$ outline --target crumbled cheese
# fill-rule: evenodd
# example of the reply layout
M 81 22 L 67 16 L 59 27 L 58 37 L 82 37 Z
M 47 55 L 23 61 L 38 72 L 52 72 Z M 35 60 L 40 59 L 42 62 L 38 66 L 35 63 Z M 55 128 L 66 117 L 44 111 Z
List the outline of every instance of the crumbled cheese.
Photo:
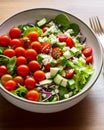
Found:
M 67 60 L 68 59 L 71 57 L 71 54 L 69 50 L 65 51 L 63 54 Z
M 44 42 L 48 40 L 48 38 L 46 37 L 40 37 L 38 38 L 39 42 Z
M 49 37 L 51 41 L 51 44 L 53 44 L 57 42 L 59 42 L 58 38 L 54 35 L 52 33 Z
M 73 48 L 72 46 L 71 51 L 74 53 L 78 52 L 78 49 L 74 47 Z
M 51 62 L 53 59 L 50 55 L 49 55 L 45 56 L 45 57 L 42 61 L 44 65 L 45 65 Z

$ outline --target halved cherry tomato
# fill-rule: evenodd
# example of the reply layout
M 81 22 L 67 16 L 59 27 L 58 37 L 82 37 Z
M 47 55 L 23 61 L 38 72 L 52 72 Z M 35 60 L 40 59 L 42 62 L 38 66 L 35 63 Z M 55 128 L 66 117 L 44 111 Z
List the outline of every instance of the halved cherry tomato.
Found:
M 49 27 L 46 26 L 42 28 L 43 33 L 47 31 Z
M 22 46 L 22 47 L 26 49 L 29 48 L 29 47 L 31 43 L 30 39 L 28 37 L 24 37 L 20 39 Z
M 33 60 L 31 61 L 30 61 L 28 65 L 31 72 L 34 72 L 40 69 L 40 65 L 38 61 L 34 60 Z
M 27 92 L 26 97 L 28 100 L 37 101 L 39 100 L 40 95 L 38 91 L 35 90 L 31 90 Z
M 1 36 L 0 37 L 0 46 L 7 47 L 10 43 L 11 40 L 9 36 L 5 34 Z
M 8 72 L 8 68 L 4 65 L 1 65 L 0 68 L 0 77 L 7 73 Z
M 3 54 L 6 56 L 10 57 L 10 58 L 16 55 L 14 49 L 10 48 L 8 48 L 4 50 Z
M 14 40 L 13 38 L 10 42 L 10 46 L 12 46 L 14 48 L 18 47 L 22 45 L 21 41 L 19 39 L 15 38 Z
M 12 80 L 7 80 L 9 81 L 5 82 L 4 86 L 6 90 L 7 89 L 9 91 L 15 90 L 16 88 L 16 82 Z
M 93 56 L 92 55 L 86 58 L 86 63 L 88 64 L 92 64 L 93 62 Z
M 24 56 L 20 56 L 16 58 L 16 65 L 18 66 L 26 63 L 27 61 L 27 60 Z
M 37 55 L 37 52 L 33 49 L 27 49 L 25 53 L 25 56 L 28 61 L 35 60 Z
M 49 53 L 51 48 L 51 44 L 49 42 L 45 42 L 41 44 L 41 52 L 47 54 Z
M 17 47 L 16 49 L 15 47 L 15 52 L 17 57 L 21 56 L 25 56 L 25 52 L 26 50 L 22 47 Z
M 44 67 L 46 71 L 50 71 L 51 65 L 50 63 L 47 63 Z
M 60 42 L 66 42 L 66 39 L 69 37 L 65 34 L 61 33 L 57 35 L 57 39 L 58 38 Z
M 18 84 L 24 85 L 22 84 L 24 84 L 24 80 L 23 77 L 19 76 L 17 76 L 13 78 L 14 81 Z
M 41 46 L 40 42 L 36 41 L 32 42 L 31 45 L 32 49 L 34 49 L 39 53 L 41 50 Z
M 34 31 L 30 31 L 32 32 L 29 32 L 27 36 L 30 40 L 31 41 L 38 41 L 39 34 L 37 33 L 39 32 Z
M 84 48 L 85 49 L 81 52 L 83 53 L 85 57 L 90 57 L 88 56 L 92 55 L 92 48 L 91 47 L 88 47 Z
M 29 71 L 29 67 L 26 65 L 20 65 L 18 66 L 16 72 L 17 70 L 18 75 L 24 77 L 28 75 Z
M 74 47 L 74 42 L 72 38 L 70 37 L 69 36 L 66 40 L 66 46 L 70 47 L 70 48 Z
M 26 87 L 26 88 L 30 90 L 30 89 L 34 89 L 36 86 L 36 80 L 34 78 L 30 77 L 26 78 L 24 83 Z
M 45 79 L 46 77 L 44 72 L 40 70 L 38 70 L 34 72 L 34 77 L 36 80 L 37 81 L 41 81 Z
M 61 48 L 57 47 L 55 48 L 53 48 L 51 53 L 52 57 L 56 59 L 60 58 L 61 55 L 62 57 L 63 53 L 63 52 Z
M 68 79 L 72 78 L 73 77 L 75 73 L 74 69 L 67 69 L 65 70 L 66 72 L 66 76 L 64 76 Z
M 10 37 L 13 38 L 19 38 L 21 35 L 21 30 L 17 27 L 12 27 L 9 32 Z

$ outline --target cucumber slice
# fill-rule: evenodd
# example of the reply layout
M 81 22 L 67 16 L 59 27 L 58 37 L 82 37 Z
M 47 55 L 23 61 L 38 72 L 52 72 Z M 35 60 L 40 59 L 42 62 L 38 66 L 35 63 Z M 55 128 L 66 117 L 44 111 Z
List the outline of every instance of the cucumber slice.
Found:
M 61 68 L 55 67 L 51 67 L 50 70 L 50 75 L 52 78 L 56 76 L 56 75 L 60 69 Z
M 51 78 L 49 81 L 49 79 L 45 79 L 45 80 L 39 82 L 40 85 L 45 85 L 53 83 L 52 82 Z
M 41 20 L 37 22 L 37 25 L 40 27 L 46 24 L 47 23 L 47 19 L 45 18 L 41 19 Z
M 54 79 L 54 82 L 58 85 L 60 85 L 63 79 L 63 77 L 61 75 L 57 74 Z

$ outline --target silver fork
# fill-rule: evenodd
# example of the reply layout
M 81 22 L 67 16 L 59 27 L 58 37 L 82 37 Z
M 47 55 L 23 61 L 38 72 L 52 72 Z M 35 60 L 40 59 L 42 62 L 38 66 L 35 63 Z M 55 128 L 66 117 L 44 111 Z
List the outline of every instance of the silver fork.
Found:
M 102 53 L 103 57 L 103 75 L 104 73 L 104 30 L 98 17 L 96 15 L 95 17 L 89 18 L 90 25 L 93 30 L 96 34 L 102 46 L 102 47 L 103 55 Z

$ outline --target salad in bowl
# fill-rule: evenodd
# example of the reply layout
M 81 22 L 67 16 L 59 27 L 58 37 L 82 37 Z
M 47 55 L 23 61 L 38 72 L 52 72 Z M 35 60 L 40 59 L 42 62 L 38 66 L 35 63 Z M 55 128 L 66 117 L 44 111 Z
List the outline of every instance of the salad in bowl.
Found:
M 43 9 L 32 9 L 24 11 L 12 16 L 1 24 L 0 31 L 0 91 L 3 96 L 9 101 L 15 105 L 19 107 L 29 111 L 47 113 L 60 111 L 68 108 L 74 105 L 80 101 L 86 96 L 90 89 L 93 85 L 98 77 L 100 73 L 102 61 L 101 58 L 101 49 L 95 36 L 85 23 L 80 20 L 74 16 L 70 14 L 63 11 L 52 9 Z M 98 71 L 95 69 L 98 68 Z

